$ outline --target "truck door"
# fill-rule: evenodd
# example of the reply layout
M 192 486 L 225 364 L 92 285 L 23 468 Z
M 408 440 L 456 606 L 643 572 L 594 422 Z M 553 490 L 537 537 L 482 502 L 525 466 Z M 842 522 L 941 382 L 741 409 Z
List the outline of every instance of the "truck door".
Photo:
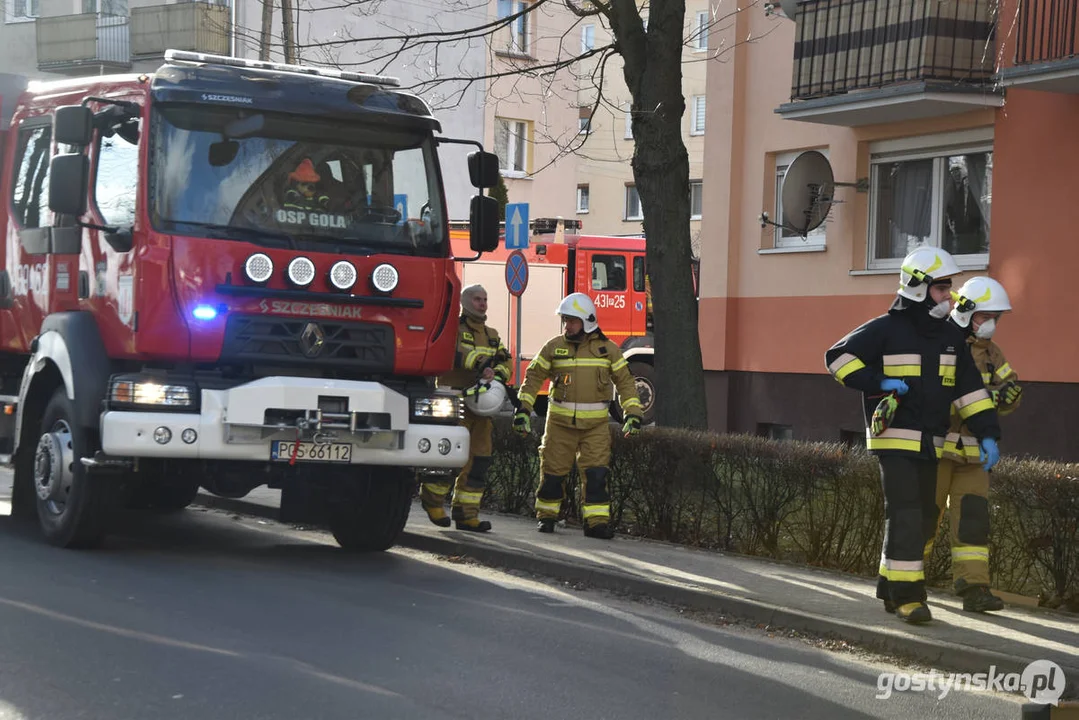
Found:
M 633 335 L 639 336 L 644 335 L 651 330 L 651 307 L 646 284 L 646 275 L 645 254 L 631 255 L 632 263 L 632 284 L 629 301 L 632 306 L 631 311 L 631 331 Z
M 604 332 L 611 340 L 620 345 L 632 332 L 632 305 L 628 300 L 629 291 L 627 255 L 623 252 L 599 251 L 590 253 L 591 285 L 587 291 L 596 306 L 600 325 Z

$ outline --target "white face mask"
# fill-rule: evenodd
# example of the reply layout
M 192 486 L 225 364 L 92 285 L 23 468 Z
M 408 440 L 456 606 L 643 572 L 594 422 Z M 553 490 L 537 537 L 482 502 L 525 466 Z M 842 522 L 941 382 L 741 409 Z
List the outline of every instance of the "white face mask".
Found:
M 980 339 L 988 339 L 992 337 L 995 331 L 995 319 L 992 318 L 982 323 L 975 331 L 975 336 Z
M 930 309 L 929 314 L 932 317 L 938 319 L 943 319 L 948 315 L 951 309 L 951 305 L 949 301 L 945 300 L 937 304 L 937 305 Z

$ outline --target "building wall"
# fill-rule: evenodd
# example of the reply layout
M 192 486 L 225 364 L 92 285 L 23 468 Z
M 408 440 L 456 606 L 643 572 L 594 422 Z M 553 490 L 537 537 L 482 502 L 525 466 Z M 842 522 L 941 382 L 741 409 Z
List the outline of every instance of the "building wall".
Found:
M 1064 415 L 1050 427 L 1033 419 L 1044 410 L 1079 395 L 1079 370 L 1070 360 L 1079 348 L 1079 332 L 1061 300 L 1079 264 L 1079 249 L 1066 239 L 1079 220 L 1079 206 L 1070 197 L 1070 179 L 1079 160 L 1079 141 L 1069 129 L 1079 117 L 1079 97 L 1009 89 L 1004 107 L 920 121 L 847 128 L 781 119 L 774 109 L 790 99 L 795 23 L 759 12 L 742 12 L 728 32 L 728 43 L 751 35 L 759 40 L 736 48 L 729 62 L 708 68 L 709 107 L 704 189 L 706 213 L 702 230 L 700 326 L 702 350 L 709 379 L 709 425 L 718 430 L 765 433 L 769 424 L 791 426 L 793 438 L 848 441 L 862 426 L 859 394 L 839 386 L 825 373 L 824 350 L 851 329 L 886 310 L 896 289 L 897 269 L 868 270 L 870 194 L 842 187 L 824 229 L 824 241 L 777 249 L 774 228 L 762 228 L 758 218 L 763 210 L 776 217 L 776 157 L 807 149 L 826 150 L 837 180 L 851 182 L 870 176 L 870 155 L 879 141 L 937 134 L 963 137 L 979 133 L 992 138 L 993 175 L 989 264 L 968 263 L 956 284 L 975 274 L 989 274 L 1005 283 L 1016 310 L 1003 320 L 996 336 L 1024 383 L 1023 409 L 1004 421 L 1005 452 L 1026 452 L 1079 460 L 1069 441 L 1079 430 L 1079 423 Z

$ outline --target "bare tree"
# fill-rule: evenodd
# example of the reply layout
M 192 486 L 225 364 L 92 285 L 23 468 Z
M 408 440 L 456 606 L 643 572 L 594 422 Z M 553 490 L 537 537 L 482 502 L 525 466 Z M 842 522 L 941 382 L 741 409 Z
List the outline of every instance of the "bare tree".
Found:
M 686 34 L 685 0 L 652 0 L 642 7 L 637 0 L 543 0 L 510 4 L 515 10 L 487 20 L 487 0 L 450 0 L 451 12 L 472 12 L 477 22 L 466 28 L 443 29 L 433 17 L 427 28 L 403 30 L 386 25 L 384 34 L 352 35 L 346 27 L 334 32 L 334 38 L 304 44 L 301 50 L 312 51 L 324 62 L 341 68 L 358 67 L 380 73 L 405 57 L 426 57 L 430 72 L 407 88 L 426 98 L 440 89 L 444 102 L 453 105 L 474 83 L 503 84 L 507 78 L 528 76 L 540 79 L 543 95 L 571 92 L 575 101 L 583 82 L 591 87 L 590 121 L 600 109 L 620 113 L 604 94 L 605 78 L 617 58 L 630 96 L 634 147 L 631 164 L 643 211 L 646 253 L 655 319 L 656 418 L 659 425 L 702 429 L 708 427 L 703 368 L 699 339 L 698 312 L 691 269 L 689 158 L 682 136 L 682 120 L 687 108 L 682 88 L 683 47 L 696 40 L 698 29 Z M 439 52 L 449 44 L 483 41 L 492 55 L 504 44 L 503 38 L 525 17 L 543 12 L 569 13 L 578 22 L 593 17 L 611 32 L 612 42 L 583 51 L 567 49 L 574 22 L 561 32 L 558 55 L 536 61 L 488 63 L 487 67 L 501 68 L 480 74 L 455 72 L 439 64 Z M 581 152 L 588 138 L 575 128 L 556 128 L 540 141 L 557 145 L 556 159 L 565 153 Z M 706 32 L 717 37 L 736 14 L 753 8 L 764 0 L 749 0 L 722 13 L 718 9 L 738 0 L 717 0 Z M 371 20 L 381 5 L 377 0 L 321 0 L 326 6 L 305 8 L 307 12 L 350 9 Z M 710 51 L 707 59 L 717 61 L 735 45 L 760 38 L 744 38 Z M 359 60 L 342 61 L 339 51 L 364 46 Z M 511 83 L 509 93 L 520 92 Z

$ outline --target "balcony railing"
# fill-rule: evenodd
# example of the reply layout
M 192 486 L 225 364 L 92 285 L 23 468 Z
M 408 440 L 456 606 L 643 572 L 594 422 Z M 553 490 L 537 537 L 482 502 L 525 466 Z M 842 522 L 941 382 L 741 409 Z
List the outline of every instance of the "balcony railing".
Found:
M 1019 65 L 1037 64 L 1068 59 L 1079 55 L 1079 6 L 1075 0 L 1021 0 L 1018 20 L 1015 63 Z
M 225 55 L 229 55 L 229 10 L 228 6 L 197 2 L 182 2 L 177 4 L 131 8 L 131 19 L 132 51 L 136 58 L 162 57 L 167 48 Z
M 129 68 L 131 63 L 128 17 L 92 13 L 86 14 L 39 18 L 36 22 L 36 42 L 39 69 L 56 72 L 83 71 L 91 72 L 102 67 L 117 68 Z
M 998 0 L 801 0 L 797 17 L 792 100 L 801 100 L 915 81 L 938 81 L 969 84 L 990 84 L 994 71 L 996 47 L 996 11 Z

